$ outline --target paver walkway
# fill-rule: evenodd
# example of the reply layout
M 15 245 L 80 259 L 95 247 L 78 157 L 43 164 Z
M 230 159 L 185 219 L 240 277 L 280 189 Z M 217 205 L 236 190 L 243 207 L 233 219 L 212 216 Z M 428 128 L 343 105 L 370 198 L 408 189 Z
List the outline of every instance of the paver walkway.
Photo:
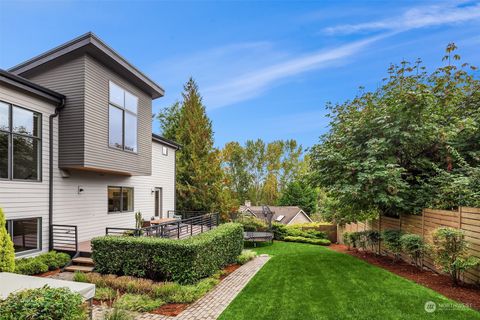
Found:
M 146 313 L 140 314 L 134 319 L 141 320 L 210 320 L 217 319 L 230 303 L 270 258 L 268 255 L 261 255 L 237 269 L 228 276 L 210 292 L 190 306 L 176 317 L 171 317 Z M 95 306 L 93 311 L 94 313 L 94 319 L 100 320 L 105 309 L 101 307 Z

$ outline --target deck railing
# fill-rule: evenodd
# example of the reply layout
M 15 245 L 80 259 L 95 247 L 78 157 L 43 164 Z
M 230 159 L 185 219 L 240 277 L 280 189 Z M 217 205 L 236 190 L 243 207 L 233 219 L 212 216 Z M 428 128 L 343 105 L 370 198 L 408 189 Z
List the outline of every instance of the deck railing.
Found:
M 187 238 L 210 230 L 219 225 L 219 213 L 209 213 L 191 217 L 189 218 L 155 224 L 141 228 L 106 228 L 106 235 L 127 236 L 145 236 L 167 238 L 180 239 Z
M 78 231 L 76 225 L 64 225 L 52 224 L 50 230 L 51 240 L 50 250 L 64 251 L 73 252 L 78 252 Z

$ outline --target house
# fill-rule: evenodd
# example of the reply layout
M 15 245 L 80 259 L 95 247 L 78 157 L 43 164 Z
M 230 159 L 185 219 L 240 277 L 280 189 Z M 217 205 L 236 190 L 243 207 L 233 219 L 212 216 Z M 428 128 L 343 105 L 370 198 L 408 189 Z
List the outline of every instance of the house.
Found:
M 272 223 L 275 222 L 287 225 L 299 224 L 313 222 L 310 218 L 300 207 L 296 206 L 268 206 L 273 213 Z M 251 206 L 250 202 L 246 200 L 245 205 L 240 206 L 239 211 L 242 214 L 248 216 L 253 216 L 263 220 L 267 220 L 263 213 L 263 209 L 262 206 Z
M 152 100 L 164 96 L 163 89 L 92 33 L 88 33 L 0 73 L 0 205 L 6 215 L 8 231 L 12 237 L 17 256 L 28 256 L 52 249 L 62 241 L 62 235 L 80 243 L 105 234 L 107 227 L 131 228 L 135 226 L 135 212 L 140 211 L 145 219 L 167 217 L 169 211 L 175 210 L 175 154 L 180 145 L 152 133 Z M 55 230 L 61 230 L 57 239 L 53 239 Z

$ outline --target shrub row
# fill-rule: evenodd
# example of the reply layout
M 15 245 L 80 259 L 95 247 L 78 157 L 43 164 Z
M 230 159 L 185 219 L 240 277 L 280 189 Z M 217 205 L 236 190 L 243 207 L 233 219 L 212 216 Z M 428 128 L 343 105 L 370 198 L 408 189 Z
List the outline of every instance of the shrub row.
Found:
M 331 244 L 330 240 L 326 239 L 319 239 L 300 237 L 291 236 L 287 236 L 283 239 L 284 241 L 293 242 L 306 243 L 310 244 L 321 245 L 327 246 Z
M 287 226 L 282 224 L 276 223 L 272 223 L 272 231 L 274 234 L 274 239 L 279 240 L 284 240 L 285 237 L 300 237 L 314 239 L 326 239 L 327 237 L 326 233 L 312 229 L 301 230 L 301 226 Z
M 71 259 L 69 255 L 65 253 L 58 253 L 54 251 L 49 252 L 35 257 L 29 258 L 25 258 L 16 260 L 15 265 L 15 272 L 21 274 L 29 275 L 33 275 L 42 273 L 64 267 Z
M 64 319 L 75 320 L 83 320 L 87 319 L 87 314 L 85 306 L 83 304 L 81 295 L 72 292 L 66 288 L 50 288 L 46 286 L 42 288 L 25 290 L 16 293 L 10 294 L 6 300 L 0 302 L 0 319 L 5 320 L 33 319 L 38 320 L 60 320 Z
M 175 281 L 182 283 L 193 283 L 202 278 L 210 276 L 219 269 L 236 261 L 243 248 L 243 230 L 242 225 L 235 223 L 226 223 L 212 230 L 184 240 L 163 239 L 148 237 L 129 237 L 107 236 L 92 239 L 93 258 L 98 272 L 105 274 L 128 275 L 132 276 Z

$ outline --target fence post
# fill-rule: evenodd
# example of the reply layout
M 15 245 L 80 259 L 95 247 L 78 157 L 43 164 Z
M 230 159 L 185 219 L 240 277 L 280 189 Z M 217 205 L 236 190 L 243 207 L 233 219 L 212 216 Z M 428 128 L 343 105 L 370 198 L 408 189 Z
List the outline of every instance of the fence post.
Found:
M 462 228 L 462 208 L 460 205 L 458 208 L 459 221 L 458 222 L 460 231 Z
M 378 225 L 378 230 L 381 235 L 381 214 L 379 214 Z M 378 240 L 378 254 L 381 254 L 381 237 L 379 242 Z
M 422 209 L 422 239 L 424 243 L 425 241 L 425 209 Z M 421 269 L 423 269 L 424 265 L 424 257 L 422 254 L 421 265 Z

